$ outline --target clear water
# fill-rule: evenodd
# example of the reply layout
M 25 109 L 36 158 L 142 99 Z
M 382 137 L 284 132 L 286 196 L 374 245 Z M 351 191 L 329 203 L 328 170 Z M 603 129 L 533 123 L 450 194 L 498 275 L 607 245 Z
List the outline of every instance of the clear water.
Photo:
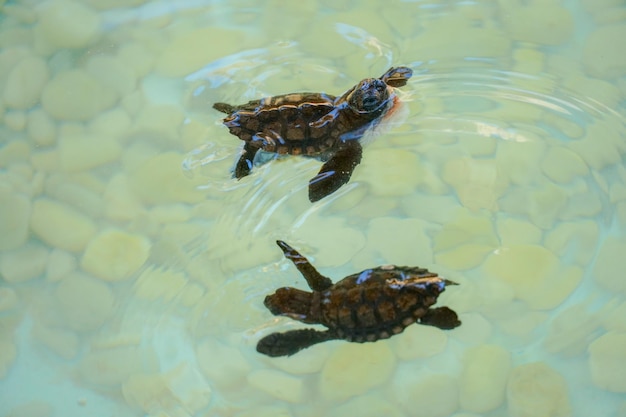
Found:
M 398 416 L 626 416 L 626 281 L 623 277 L 626 217 L 626 125 L 626 60 L 621 43 L 626 36 L 626 8 L 623 0 L 536 1 L 284 1 L 252 2 L 105 0 L 0 1 L 0 341 L 0 414 L 14 416 Z M 371 139 L 349 184 L 317 204 L 308 203 L 306 185 L 319 168 L 318 161 L 288 157 L 255 167 L 252 175 L 236 182 L 229 173 L 240 147 L 211 106 L 216 101 L 239 103 L 264 96 L 304 90 L 340 94 L 365 77 L 378 76 L 393 64 L 411 66 L 415 75 L 402 91 L 405 113 Z M 464 325 L 450 332 L 415 325 L 391 339 L 363 345 L 337 341 L 316 345 L 289 358 L 271 359 L 255 353 L 256 340 L 268 333 L 301 326 L 286 318 L 275 318 L 262 306 L 264 296 L 282 286 L 306 287 L 304 281 L 273 242 L 282 238 L 305 254 L 322 272 L 336 279 L 368 267 L 389 263 L 425 266 L 461 284 L 443 293 L 438 303 L 456 309 Z

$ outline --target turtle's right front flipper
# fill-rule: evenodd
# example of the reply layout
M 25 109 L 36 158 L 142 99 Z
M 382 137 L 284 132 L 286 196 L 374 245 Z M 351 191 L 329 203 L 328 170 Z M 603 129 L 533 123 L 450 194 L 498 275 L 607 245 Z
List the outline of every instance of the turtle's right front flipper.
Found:
M 253 164 L 254 158 L 259 149 L 258 147 L 251 146 L 250 143 L 245 143 L 243 149 L 242 153 L 237 163 L 236 163 L 233 175 L 236 179 L 240 179 L 250 174 Z
M 362 147 L 356 138 L 346 141 L 345 145 L 334 154 L 331 157 L 322 167 L 318 174 L 309 181 L 309 201 L 315 202 L 331 194 L 349 181 L 356 166 L 360 163 L 362 156 Z
M 319 331 L 312 329 L 301 329 L 278 333 L 272 333 L 262 338 L 257 345 L 257 352 L 264 354 L 271 357 L 289 356 L 294 354 L 301 350 L 309 347 L 315 344 L 335 339 L 329 331 Z
M 310 288 L 315 291 L 323 291 L 332 286 L 332 281 L 327 277 L 319 273 L 309 262 L 306 257 L 305 257 L 289 245 L 283 241 L 277 239 L 276 243 L 282 250 L 286 258 L 291 260 L 306 280 Z

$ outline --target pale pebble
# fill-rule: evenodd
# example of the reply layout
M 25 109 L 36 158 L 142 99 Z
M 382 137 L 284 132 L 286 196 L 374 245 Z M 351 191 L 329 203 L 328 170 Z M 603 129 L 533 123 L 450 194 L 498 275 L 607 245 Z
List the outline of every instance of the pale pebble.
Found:
M 11 367 L 17 356 L 17 349 L 16 345 L 12 341 L 0 339 L 0 380 L 4 379 L 8 373 Z
M 473 348 L 466 352 L 460 384 L 460 404 L 463 409 L 474 412 L 483 413 L 496 409 L 504 402 L 506 385 L 511 368 L 511 360 L 510 353 L 502 347 L 495 345 L 485 345 Z
M 434 236 L 434 248 L 435 252 L 450 249 L 468 243 L 482 244 L 495 247 L 499 244 L 492 222 L 489 216 L 484 214 L 475 214 L 466 209 L 459 209 L 449 221 L 445 223 L 440 231 Z
M 27 281 L 41 276 L 45 270 L 48 260 L 49 250 L 42 245 L 35 243 L 31 243 L 12 250 L 0 252 L 0 274 L 5 281 L 11 283 L 18 283 Z
M 234 387 L 241 386 L 252 369 L 251 365 L 241 353 L 238 348 L 212 338 L 208 338 L 197 346 L 196 353 L 198 360 L 199 368 L 208 379 L 214 382 L 215 386 L 221 388 Z
M 76 256 L 64 250 L 58 249 L 52 249 L 48 258 L 48 263 L 46 267 L 46 280 L 50 282 L 57 282 L 77 269 L 78 263 Z
M 153 219 L 155 221 L 161 224 L 174 223 L 183 223 L 189 220 L 191 216 L 191 209 L 188 205 L 178 204 L 170 204 L 168 205 L 161 205 L 153 207 L 149 212 L 149 214 Z
M 29 235 L 29 225 L 31 210 L 31 200 L 24 195 L 0 192 L 0 251 L 15 249 L 21 246 L 26 242 Z
M 459 390 L 457 379 L 445 374 L 435 374 L 419 378 L 411 377 L 412 383 L 406 383 L 406 379 L 395 379 L 393 385 L 393 392 L 398 402 L 409 416 L 414 417 L 447 417 L 456 411 L 459 405 L 458 400 Z
M 534 332 L 541 326 L 549 321 L 550 315 L 544 312 L 536 311 L 531 311 L 502 320 L 498 320 L 498 324 L 500 324 L 504 333 L 511 335 L 530 343 L 535 336 Z
M 84 121 L 92 118 L 101 112 L 113 106 L 118 97 L 116 92 L 108 88 L 84 70 L 72 69 L 57 74 L 44 88 L 41 98 L 43 109 L 54 118 L 61 121 Z
M 60 171 L 60 167 L 59 154 L 58 150 L 54 148 L 44 150 L 40 151 L 35 151 L 31 153 L 30 160 L 34 168 L 42 172 L 48 173 L 49 172 L 56 172 Z
M 434 258 L 435 262 L 448 268 L 455 270 L 464 270 L 471 269 L 483 263 L 488 254 L 494 251 L 496 248 L 489 245 L 468 243 L 461 245 L 449 250 L 436 252 Z
M 482 314 L 476 313 L 465 313 L 462 318 L 462 325 L 451 334 L 451 338 L 458 340 L 465 344 L 473 346 L 481 345 L 487 342 L 491 337 L 493 330 L 493 326 Z
M 180 129 L 184 121 L 185 117 L 179 106 L 171 105 L 146 105 L 139 113 L 135 119 L 133 130 L 139 132 L 153 132 L 173 140 L 179 140 L 179 133 Z
M 538 75 L 543 72 L 545 65 L 545 53 L 533 48 L 527 47 L 517 47 L 513 52 L 513 58 L 515 61 L 515 69 L 518 73 Z
M 134 285 L 134 292 L 136 297 L 140 299 L 144 299 L 152 301 L 159 299 L 165 302 L 171 301 L 179 295 L 187 282 L 187 278 L 185 272 L 179 272 L 168 269 L 164 269 L 146 268 L 137 279 Z
M 532 6 L 515 6 L 508 8 L 503 14 L 503 22 L 512 38 L 517 41 L 533 43 L 540 45 L 560 45 L 570 40 L 574 33 L 574 20 L 570 11 L 566 8 L 556 4 L 542 4 L 542 7 Z
M 451 221 L 455 216 L 456 211 L 460 208 L 459 204 L 456 198 L 452 196 L 430 196 L 426 200 L 422 195 L 416 194 L 403 197 L 400 202 L 400 206 L 404 213 L 409 217 L 418 218 L 431 223 L 442 225 Z
M 543 362 L 534 362 L 515 367 L 511 373 L 507 386 L 507 400 L 508 416 L 513 417 L 534 417 L 539 416 L 562 417 L 568 417 L 573 414 L 568 396 L 568 385 L 562 375 Z
M 626 301 L 620 303 L 617 305 L 609 307 L 605 313 L 601 315 L 601 322 L 603 326 L 607 331 L 616 332 L 626 332 L 626 320 L 622 319 L 626 316 Z
M 165 375 L 158 373 L 147 374 L 141 373 L 133 373 L 121 384 L 121 391 L 126 403 L 134 409 L 138 410 L 144 413 L 156 413 L 167 409 L 169 405 L 175 402 L 171 394 L 168 389 Z
M 124 96 L 132 92 L 136 87 L 137 79 L 132 69 L 128 68 L 122 61 L 115 57 L 104 55 L 97 55 L 90 58 L 86 63 L 85 70 L 97 80 L 106 88 L 114 90 L 119 97 Z
M 572 115 L 553 112 L 546 112 L 542 117 L 542 121 L 547 124 L 553 129 L 555 129 L 564 135 L 571 139 L 580 139 L 586 134 L 586 126 L 582 124 L 582 121 L 574 119 Z M 580 91 L 575 83 L 570 88 L 576 91 Z M 557 148 L 564 149 L 568 149 L 563 147 L 557 145 Z M 591 97 L 596 94 L 591 93 Z
M 80 342 L 76 333 L 72 331 L 64 329 L 52 328 L 46 327 L 44 324 L 38 323 L 33 326 L 33 336 L 46 347 L 61 357 L 68 360 L 75 358 L 79 351 Z
M 248 374 L 247 379 L 248 383 L 253 387 L 268 394 L 278 400 L 293 403 L 299 403 L 304 401 L 305 397 L 305 388 L 303 378 L 291 376 L 279 371 L 268 369 L 257 369 Z
M 155 70 L 159 73 L 171 77 L 179 77 L 184 76 L 209 64 L 216 59 L 241 50 L 243 42 L 242 32 L 215 26 L 212 27 L 204 27 L 188 31 L 176 37 L 163 46 L 162 52 L 157 61 Z M 215 39 L 221 39 L 220 43 L 211 49 L 206 47 Z
M 23 161 L 27 160 L 31 151 L 31 147 L 26 141 L 20 140 L 15 140 L 11 141 L 7 141 L 0 150 L 0 167 L 7 167 L 16 162 Z
M 594 279 L 603 287 L 611 291 L 626 292 L 626 282 L 617 271 L 623 271 L 626 267 L 626 258 L 624 255 L 626 252 L 626 242 L 621 239 L 608 235 L 600 247 L 592 272 Z
M 386 342 L 378 343 L 354 344 L 341 344 L 331 354 L 320 374 L 318 382 L 319 393 L 323 399 L 330 401 L 340 401 L 363 394 L 371 388 L 387 383 L 395 367 L 394 355 Z
M 6 287 L 0 287 L 0 312 L 11 310 L 17 306 L 18 302 L 18 297 L 16 292 L 12 288 Z
M 376 394 L 368 394 L 368 395 L 357 397 L 335 407 L 325 413 L 326 417 L 343 417 L 348 416 L 371 417 L 405 417 L 405 415 L 398 407 L 398 406 L 388 399 Z
M 122 152 L 122 148 L 115 138 L 103 134 L 85 133 L 77 134 L 61 134 L 59 141 L 59 156 L 62 169 L 67 172 L 77 172 L 84 171 L 116 161 L 120 156 Z
M 4 115 L 3 119 L 4 125 L 9 129 L 15 132 L 21 132 L 25 130 L 27 123 L 27 117 L 25 112 L 20 110 L 13 110 L 11 111 L 7 111 Z
M 166 373 L 168 390 L 170 391 L 174 400 L 191 415 L 198 415 L 199 411 L 206 408 L 211 401 L 212 391 L 209 385 L 196 368 L 195 366 L 191 366 L 188 362 L 183 362 Z
M 484 271 L 490 276 L 512 286 L 517 297 L 529 303 L 534 303 L 534 298 L 551 279 L 558 270 L 559 260 L 552 252 L 540 246 L 534 245 L 512 245 L 493 252 L 487 259 L 483 267 Z
M 39 26 L 47 42 L 59 48 L 82 48 L 87 46 L 99 37 L 101 30 L 101 21 L 99 15 L 90 8 L 85 6 L 81 3 L 69 0 L 51 0 L 43 3 L 38 6 L 37 11 L 39 18 Z
M 149 204 L 186 203 L 197 203 L 205 199 L 205 193 L 197 188 L 203 183 L 205 179 L 197 177 L 190 180 L 184 173 L 182 167 L 184 155 L 174 152 L 165 152 L 152 157 L 142 163 L 128 175 L 131 188 L 144 203 Z
M 26 129 L 29 136 L 38 146 L 48 146 L 53 145 L 56 141 L 56 126 L 48 114 L 40 108 L 36 108 L 29 112 L 27 116 L 27 124 Z
M 112 177 L 106 187 L 104 194 L 104 206 L 105 214 L 110 220 L 127 221 L 137 218 L 143 211 L 142 205 L 135 194 L 133 193 L 127 176 L 123 174 L 117 174 Z
M 531 221 L 537 226 L 543 229 L 550 229 L 554 226 L 555 220 L 567 203 L 567 192 L 562 188 L 550 183 L 546 183 L 541 186 L 534 188 L 526 194 L 521 195 L 523 209 L 528 215 Z
M 366 155 L 360 167 L 359 166 L 352 179 L 354 181 L 362 181 L 368 184 L 373 195 L 385 197 L 398 196 L 403 196 L 412 193 L 420 183 L 423 169 L 420 163 L 419 159 L 415 153 L 401 149 L 372 149 Z
M 599 124 L 597 123 L 588 126 L 588 133 L 583 139 L 573 142 L 569 145 L 570 149 L 580 156 L 589 167 L 596 170 L 601 170 L 607 166 L 616 164 L 621 161 L 621 152 L 617 148 L 615 142 L 620 136 L 619 132 L 606 129 L 602 127 L 594 127 Z
M 626 185 L 625 185 L 621 183 L 615 183 L 611 185 L 610 190 L 610 203 L 614 203 L 626 200 Z
M 416 262 L 421 265 L 427 264 L 432 262 L 432 253 L 430 237 L 425 233 L 426 223 L 417 219 L 400 219 L 393 217 L 379 217 L 369 221 L 367 232 L 367 242 L 370 242 L 372 249 L 378 251 L 383 259 L 388 263 L 398 265 L 414 265 Z
M 598 215 L 603 210 L 603 201 L 600 195 L 586 189 L 584 192 L 577 192 L 570 195 L 566 206 L 563 210 L 560 216 L 561 219 L 566 221 L 571 220 L 575 220 L 587 218 L 592 218 Z
M 583 50 L 583 60 L 585 68 L 590 75 L 594 77 L 608 79 L 617 78 L 626 74 L 626 58 L 622 52 L 621 54 L 620 43 L 615 40 L 626 38 L 626 24 L 622 24 L 608 25 L 599 27 L 589 35 Z
M 84 382 L 97 385 L 113 387 L 117 388 L 133 374 L 148 373 L 158 371 L 158 359 L 155 351 L 150 347 L 140 347 L 131 346 L 108 349 L 98 350 L 93 350 L 86 353 L 78 365 L 78 371 L 80 376 Z
M 525 142 L 505 141 L 499 142 L 496 154 L 496 164 L 498 175 L 508 179 L 511 183 L 521 185 L 527 185 L 537 178 L 539 172 L 537 169 L 537 161 L 541 159 L 546 151 L 546 147 L 545 140 L 533 140 Z
M 443 179 L 449 184 L 454 187 L 461 204 L 471 210 L 478 210 L 483 208 L 492 210 L 496 207 L 496 203 L 502 188 L 499 183 L 499 173 L 493 161 L 474 160 L 470 158 L 464 157 L 463 158 L 451 159 L 445 164 L 442 174 Z
M 567 148 L 559 146 L 550 146 L 547 151 L 541 162 L 541 167 L 544 174 L 551 180 L 561 183 L 567 183 L 571 181 L 575 178 L 587 175 L 589 171 L 587 166 L 581 157 Z
M 148 48 L 140 43 L 130 41 L 132 42 L 126 42 L 122 45 L 120 47 L 117 53 L 117 57 L 122 63 L 132 69 L 138 77 L 142 77 L 148 74 L 154 66 L 156 59 L 153 52 Z
M 165 237 L 158 240 L 154 241 L 151 248 L 149 260 L 149 264 L 159 267 L 172 268 L 177 269 L 188 264 L 191 259 L 182 246 L 172 239 Z
M 589 344 L 600 325 L 599 319 L 588 311 L 587 307 L 583 302 L 569 307 L 560 312 L 554 317 L 550 323 L 547 335 L 543 342 L 543 346 L 546 351 L 553 354 L 558 353 L 566 357 L 571 356 L 576 356 L 582 354 Z
M 41 198 L 34 201 L 32 210 L 32 214 L 30 223 L 33 233 L 43 241 L 53 247 L 74 252 L 82 251 L 95 234 L 97 229 L 95 224 L 90 218 L 70 207 L 53 200 L 45 198 Z
M 552 230 L 547 235 L 545 239 L 545 246 L 559 256 L 571 256 L 577 264 L 586 266 L 594 256 L 598 243 L 599 235 L 600 231 L 597 222 L 589 220 L 582 220 L 573 222 L 563 222 L 559 224 Z
M 323 25 L 328 29 L 320 31 L 308 31 L 304 33 L 300 40 L 303 51 L 311 56 L 315 56 L 328 59 L 335 59 L 344 57 L 359 50 L 359 46 L 351 42 L 345 37 L 339 34 L 336 28 L 326 26 L 330 23 L 322 21 L 326 18 L 327 19 L 331 16 L 322 17 L 318 15 L 316 21 L 321 25 Z M 332 17 L 334 22 L 335 16 Z M 342 27 L 348 26 L 344 24 Z
M 503 246 L 508 246 L 518 244 L 539 244 L 542 237 L 542 232 L 539 228 L 527 221 L 503 215 L 498 217 L 496 224 L 498 235 Z
M 400 336 L 393 338 L 391 342 L 395 353 L 398 358 L 404 360 L 411 360 L 419 358 L 425 358 L 433 356 L 443 352 L 447 344 L 447 336 L 443 330 L 429 326 L 416 325 L 407 327 Z
M 129 131 L 132 124 L 131 118 L 126 111 L 118 107 L 101 113 L 92 120 L 89 125 L 89 131 L 94 133 L 99 136 L 103 136 L 120 137 Z
M 21 404 L 11 409 L 5 417 L 51 417 L 53 414 L 53 409 L 52 405 L 46 402 L 37 401 L 34 401 L 23 404 Z
M 183 306 L 187 307 L 191 307 L 195 306 L 206 293 L 205 287 L 195 283 L 188 283 L 182 290 L 180 296 L 180 301 Z
M 497 148 L 497 139 L 492 136 L 484 137 L 486 136 L 475 134 L 462 134 L 458 140 L 458 145 L 463 148 L 466 149 L 469 154 L 474 157 L 493 155 Z
M 76 331 L 89 331 L 96 330 L 108 320 L 114 314 L 115 297 L 110 287 L 98 280 L 80 273 L 73 273 L 60 281 L 55 291 L 55 296 L 58 303 L 59 310 L 63 315 L 69 328 Z
M 128 279 L 141 268 L 148 258 L 151 244 L 149 240 L 143 236 L 118 230 L 109 230 L 102 232 L 91 240 L 88 244 L 81 260 L 81 265 L 82 269 L 101 279 L 114 282 Z
M 49 72 L 45 61 L 38 57 L 29 57 L 22 60 L 16 65 L 8 76 L 6 87 L 4 94 L 4 102 L 8 108 L 24 110 L 32 107 L 39 102 L 42 91 L 49 78 Z
M 592 342 L 589 346 L 589 365 L 592 381 L 598 388 L 612 392 L 622 393 L 626 392 L 626 333 L 620 332 L 609 332 L 604 334 Z

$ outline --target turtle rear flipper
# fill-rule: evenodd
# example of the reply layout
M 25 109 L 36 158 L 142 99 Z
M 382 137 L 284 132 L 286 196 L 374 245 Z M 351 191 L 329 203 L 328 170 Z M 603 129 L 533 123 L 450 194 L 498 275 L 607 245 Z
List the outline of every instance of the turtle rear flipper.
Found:
M 323 291 L 332 286 L 332 281 L 327 277 L 320 274 L 309 262 L 306 257 L 300 254 L 299 252 L 283 241 L 277 239 L 276 243 L 282 250 L 286 258 L 291 260 L 306 280 L 310 288 L 315 291 Z
M 315 344 L 331 340 L 336 338 L 328 331 L 320 331 L 313 329 L 300 329 L 279 333 L 272 333 L 262 338 L 257 345 L 257 352 L 264 354 L 271 357 L 288 356 L 292 355 L 303 349 L 307 348 Z
M 449 308 L 444 306 L 445 307 L 432 308 L 428 310 L 424 316 L 419 319 L 420 324 L 433 326 L 439 328 L 443 330 L 448 330 L 453 329 L 461 325 L 461 321 L 458 319 L 458 315 L 454 311 Z
M 315 202 L 331 194 L 349 181 L 356 166 L 360 163 L 362 155 L 362 148 L 360 144 L 357 140 L 348 140 L 343 147 L 333 154 L 327 162 L 322 167 L 318 174 L 309 181 L 309 201 Z

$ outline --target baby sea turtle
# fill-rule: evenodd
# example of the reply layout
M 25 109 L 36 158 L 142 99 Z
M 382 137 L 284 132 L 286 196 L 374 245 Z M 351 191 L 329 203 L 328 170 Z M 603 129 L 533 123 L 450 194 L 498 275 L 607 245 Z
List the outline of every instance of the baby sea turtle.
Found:
M 234 106 L 224 103 L 215 103 L 213 108 L 229 115 L 222 121 L 233 134 L 245 142 L 242 154 L 234 169 L 234 176 L 238 179 L 248 175 L 252 169 L 254 157 L 259 150 L 280 154 L 314 156 L 325 162 L 320 171 L 309 183 L 309 200 L 314 202 L 334 192 L 349 180 L 354 169 L 361 161 L 362 149 L 358 140 L 367 131 L 400 104 L 393 88 L 404 86 L 413 73 L 408 67 L 392 67 L 379 78 L 366 78 L 339 97 L 321 93 L 295 93 L 265 98 Z
M 258 342 L 257 351 L 272 357 L 291 355 L 314 344 L 334 339 L 343 339 L 357 343 L 372 342 L 399 334 L 408 326 L 415 323 L 434 326 L 443 329 L 453 329 L 461 324 L 456 313 L 447 307 L 430 308 L 445 289 L 446 285 L 459 285 L 452 281 L 444 279 L 426 269 L 417 267 L 381 266 L 350 275 L 335 284 L 328 278 L 320 274 L 301 254 L 280 239 L 277 244 L 305 278 L 312 292 L 284 286 L 265 298 L 264 304 L 273 314 L 287 316 L 305 323 L 325 325 L 329 330 L 301 329 L 267 335 Z

